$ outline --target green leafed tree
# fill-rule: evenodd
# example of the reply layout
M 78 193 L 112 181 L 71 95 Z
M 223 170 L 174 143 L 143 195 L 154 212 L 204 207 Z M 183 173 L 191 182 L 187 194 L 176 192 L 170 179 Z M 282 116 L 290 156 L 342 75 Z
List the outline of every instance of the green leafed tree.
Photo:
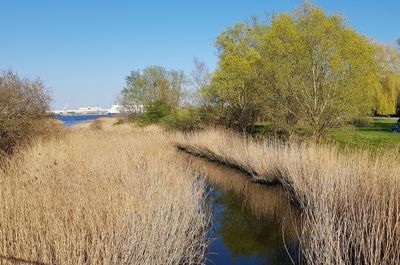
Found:
M 386 45 L 376 45 L 376 57 L 379 69 L 379 79 L 380 81 L 376 91 L 376 102 L 375 113 L 382 115 L 386 115 L 395 114 L 397 110 L 399 93 L 400 93 L 400 52 L 394 47 Z
M 241 23 L 229 28 L 218 37 L 217 44 L 219 55 L 218 67 L 213 75 L 211 84 L 203 93 L 219 105 L 223 111 L 225 119 L 231 126 L 242 129 L 265 117 L 278 127 L 290 130 L 297 124 L 301 123 L 309 126 L 316 137 L 321 136 L 326 129 L 350 120 L 358 116 L 370 113 L 374 107 L 376 93 L 379 82 L 378 66 L 376 62 L 374 45 L 366 38 L 347 26 L 340 15 L 328 15 L 321 9 L 307 4 L 292 14 L 283 13 L 273 16 L 269 24 L 255 22 L 247 24 Z
M 150 66 L 141 71 L 140 70 L 134 71 L 126 78 L 126 85 L 121 92 L 121 98 L 120 102 L 122 106 L 130 112 L 134 112 L 141 106 L 145 107 L 154 102 L 160 101 L 165 103 L 174 108 L 178 107 L 184 96 L 184 88 L 187 81 L 183 71 L 168 70 L 159 66 Z
M 258 66 L 260 59 L 260 55 L 257 48 L 257 41 L 265 30 L 265 26 L 256 21 L 250 25 L 240 23 L 231 28 L 229 28 L 218 37 L 216 43 L 219 54 L 219 62 L 217 70 L 213 73 L 211 84 L 202 92 L 204 97 L 210 102 L 220 109 L 224 118 L 229 126 L 245 131 L 247 126 L 254 124 L 258 117 L 261 115 L 265 101 L 265 95 L 264 90 L 259 81 Z
M 266 103 L 274 120 L 289 122 L 301 122 L 310 126 L 314 135 L 319 136 L 328 128 L 339 124 L 362 114 L 367 114 L 373 107 L 373 92 L 377 82 L 377 68 L 374 56 L 374 48 L 367 39 L 346 25 L 343 19 L 340 15 L 329 16 L 321 9 L 306 4 L 292 15 L 282 14 L 275 16 L 267 33 L 263 36 L 261 54 L 265 76 L 265 87 L 269 99 Z

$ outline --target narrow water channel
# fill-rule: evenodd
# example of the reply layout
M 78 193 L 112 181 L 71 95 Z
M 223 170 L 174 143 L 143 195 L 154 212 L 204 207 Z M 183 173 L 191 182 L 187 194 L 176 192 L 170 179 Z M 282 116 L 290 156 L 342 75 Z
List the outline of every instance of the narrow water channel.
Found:
M 298 236 L 300 232 L 300 215 L 298 209 L 290 204 L 281 187 L 277 186 L 271 187 L 255 183 L 249 180 L 249 177 L 234 169 L 205 160 L 201 158 L 191 157 L 190 162 L 196 170 L 206 177 L 210 190 L 207 203 L 212 212 L 212 228 L 208 234 L 212 241 L 208 249 L 207 264 L 252 264 L 275 265 L 298 264 L 299 257 L 298 244 Z

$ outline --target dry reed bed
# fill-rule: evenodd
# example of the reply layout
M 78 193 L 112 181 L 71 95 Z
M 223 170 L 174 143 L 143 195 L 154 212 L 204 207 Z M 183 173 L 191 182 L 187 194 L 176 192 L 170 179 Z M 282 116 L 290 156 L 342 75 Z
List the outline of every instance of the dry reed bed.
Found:
M 184 136 L 177 141 L 178 147 L 192 153 L 235 166 L 259 178 L 265 178 L 268 182 L 276 180 L 283 184 L 288 192 L 299 204 L 303 211 L 303 231 L 300 239 L 304 259 L 307 264 L 400 264 L 400 165 L 398 161 L 398 154 L 389 154 L 374 156 L 365 151 L 361 152 L 345 153 L 340 151 L 334 146 L 325 146 L 314 144 L 282 144 L 270 142 L 258 142 L 244 138 L 231 132 L 211 130 Z
M 87 129 L 73 130 L 64 137 L 44 142 L 38 142 L 8 162 L 6 167 L 0 173 L 0 264 L 202 264 L 205 259 L 207 219 L 203 205 L 204 185 L 194 173 L 177 159 L 166 134 L 127 127 L 113 130 L 111 126 L 106 131 L 99 129 Z

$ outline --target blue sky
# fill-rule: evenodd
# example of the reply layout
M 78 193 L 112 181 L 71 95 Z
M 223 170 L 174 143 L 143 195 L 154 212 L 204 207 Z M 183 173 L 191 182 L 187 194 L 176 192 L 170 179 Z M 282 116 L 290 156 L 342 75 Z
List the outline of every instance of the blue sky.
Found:
M 67 101 L 70 107 L 85 106 L 100 106 L 107 107 L 112 104 L 124 84 L 124 80 L 131 70 L 144 68 L 149 65 L 158 65 L 190 72 L 192 68 L 192 59 L 196 57 L 206 62 L 212 70 L 216 66 L 217 58 L 214 43 L 215 37 L 228 26 L 241 21 L 248 21 L 251 16 L 293 11 L 302 2 L 295 0 L 207 0 L 198 1 L 182 0 L 158 1 L 154 0 L 142 1 L 47 0 L 0 0 L 0 70 L 11 68 L 19 74 L 30 78 L 39 77 L 50 87 L 54 99 L 53 107 L 60 108 Z M 349 24 L 363 34 L 383 43 L 393 42 L 400 37 L 400 0 L 394 0 L 351 0 L 317 0 L 312 2 L 331 13 L 341 13 L 346 17 Z

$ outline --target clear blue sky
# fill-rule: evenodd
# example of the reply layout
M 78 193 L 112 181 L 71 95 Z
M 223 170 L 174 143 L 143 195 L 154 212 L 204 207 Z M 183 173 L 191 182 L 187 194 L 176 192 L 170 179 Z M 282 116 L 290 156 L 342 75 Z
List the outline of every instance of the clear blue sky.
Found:
M 217 60 L 214 44 L 215 37 L 228 26 L 240 21 L 248 21 L 250 16 L 275 13 L 283 11 L 292 11 L 302 2 L 295 0 L 203 0 L 199 1 L 181 0 L 160 1 L 150 0 L 135 1 L 53 0 L 0 0 L 0 70 L 11 68 L 22 76 L 42 78 L 51 89 L 54 98 L 53 107 L 60 108 L 65 102 L 69 102 L 70 107 L 85 106 L 102 106 L 107 107 L 112 104 L 124 84 L 124 78 L 132 69 L 140 69 L 150 65 L 158 65 L 190 72 L 194 56 L 204 61 L 213 69 Z M 380 42 L 392 42 L 400 37 L 400 0 L 321 0 L 312 2 L 326 9 L 328 13 L 342 13 L 352 27 Z

